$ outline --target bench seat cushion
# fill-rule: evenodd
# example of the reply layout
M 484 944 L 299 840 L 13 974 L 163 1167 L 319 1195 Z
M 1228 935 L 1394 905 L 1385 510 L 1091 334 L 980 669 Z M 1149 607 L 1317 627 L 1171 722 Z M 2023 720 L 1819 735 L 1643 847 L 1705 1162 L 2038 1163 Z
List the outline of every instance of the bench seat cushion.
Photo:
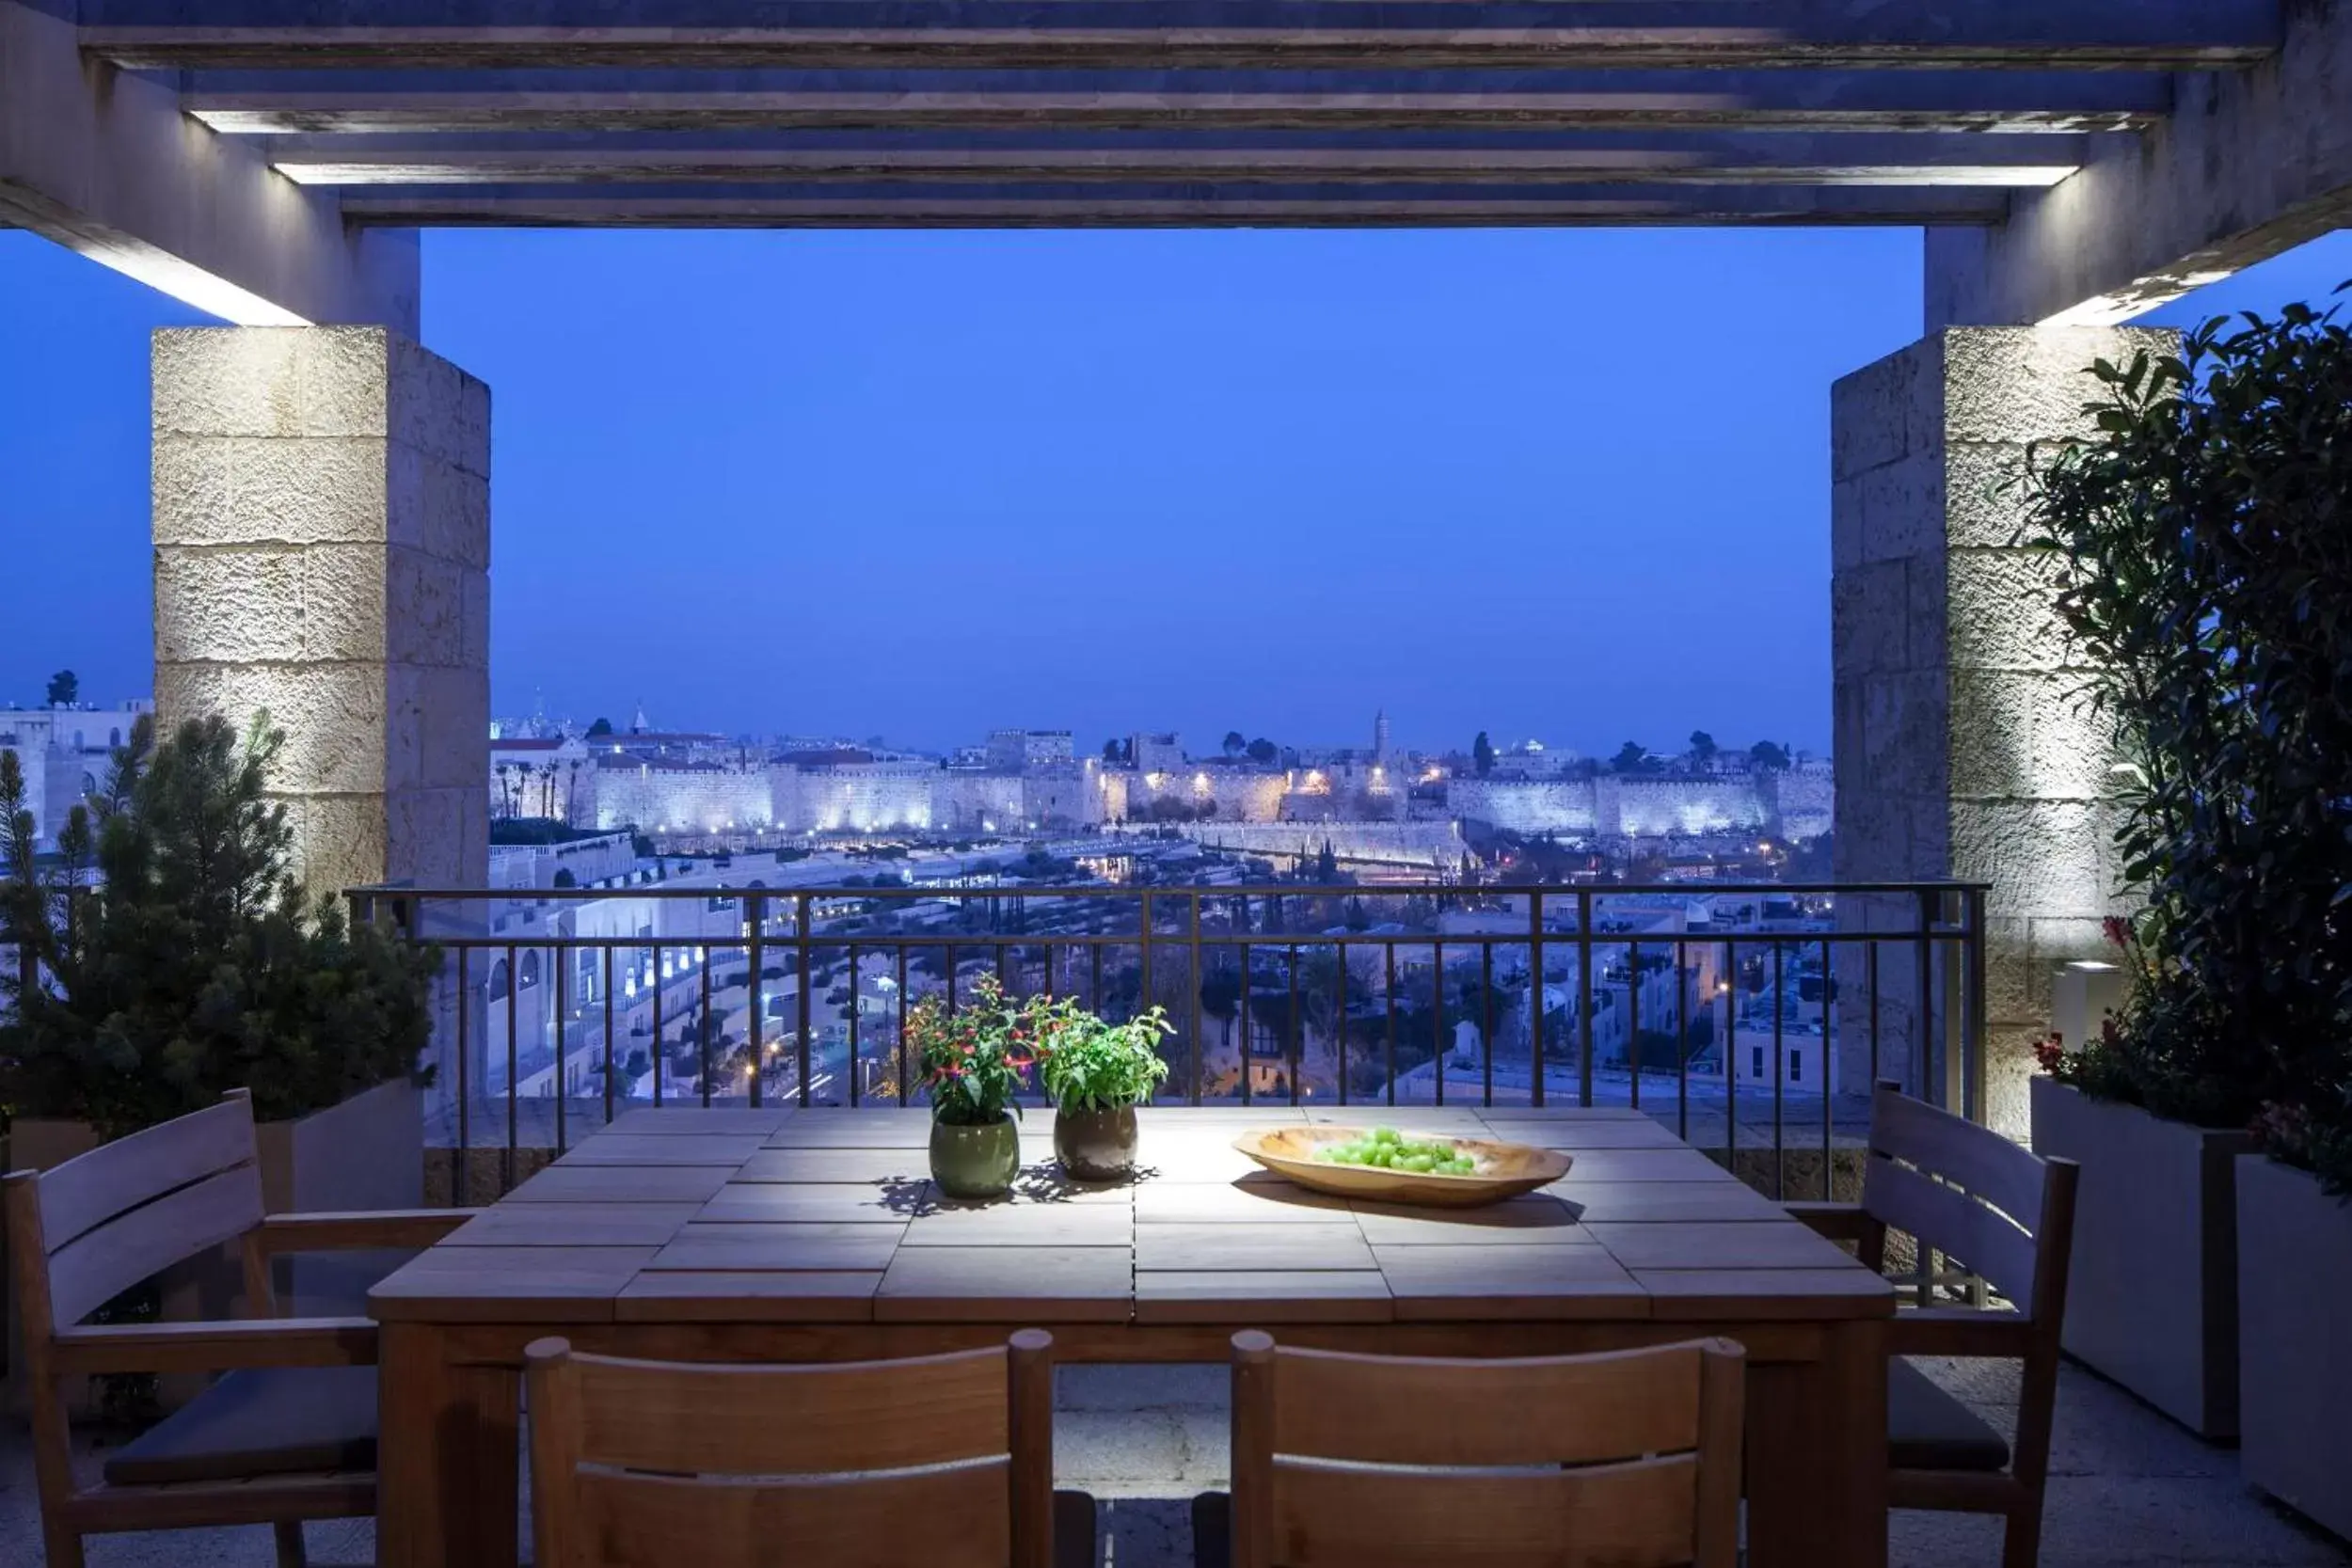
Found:
M 229 1372 L 177 1412 L 110 1455 L 102 1468 L 107 1484 L 124 1486 L 225 1481 L 298 1473 L 373 1470 L 376 1464 L 377 1368 L 368 1367 L 245 1369 Z

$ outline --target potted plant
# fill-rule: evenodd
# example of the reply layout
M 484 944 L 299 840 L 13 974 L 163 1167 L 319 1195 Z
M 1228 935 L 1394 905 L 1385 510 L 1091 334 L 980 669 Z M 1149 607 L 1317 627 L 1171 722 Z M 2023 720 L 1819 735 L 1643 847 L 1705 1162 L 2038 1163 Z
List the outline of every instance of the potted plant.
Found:
M 1158 1006 L 1122 1023 L 1110 1024 L 1068 998 L 1038 1009 L 1035 1034 L 1043 1085 L 1055 1104 L 1054 1147 L 1067 1174 L 1084 1180 L 1115 1180 L 1130 1176 L 1136 1164 L 1139 1136 L 1136 1108 L 1147 1101 L 1169 1069 L 1158 1051 L 1159 1041 L 1174 1030 Z
M 2065 1348 L 2208 1436 L 2243 1436 L 2249 1479 L 2282 1450 L 2325 1466 L 2352 1446 L 2352 1392 L 2327 1397 L 2331 1422 L 2276 1441 L 2257 1430 L 2323 1382 L 2333 1323 L 2309 1309 L 2325 1278 L 2352 1289 L 2352 1225 L 2289 1222 L 2292 1188 L 2320 1202 L 2319 1181 L 2352 1178 L 2352 797 L 2343 786 L 2352 738 L 2352 548 L 2343 499 L 2352 488 L 2352 340 L 2331 318 L 2294 306 L 2275 320 L 2217 321 L 2187 336 L 2179 357 L 2097 366 L 2096 437 L 2034 454 L 2026 487 L 2031 540 L 2053 560 L 2072 662 L 2118 738 L 2115 842 L 2124 882 L 2142 907 L 2110 930 L 2125 953 L 2132 990 L 2093 1040 L 2047 1042 L 2033 1091 L 2034 1147 L 2082 1164 Z M 2258 1120 L 2312 1176 L 2246 1158 Z
M 1009 1190 L 1020 1165 L 1016 1095 L 1034 1061 L 1034 1043 L 1021 1009 L 1009 1004 L 993 976 L 978 980 L 971 1004 L 951 1013 L 939 996 L 927 997 L 908 1012 L 905 1038 L 917 1052 L 933 1115 L 929 1148 L 931 1176 L 944 1195 L 966 1200 L 1000 1197 Z
M 103 789 L 70 814 L 54 856 L 40 859 L 16 758 L 0 753 L 0 945 L 13 944 L 21 961 L 0 975 L 0 1103 L 10 1116 L 10 1164 L 44 1169 L 107 1140 L 214 1103 L 230 1087 L 249 1088 L 257 1118 L 264 1205 L 273 1211 L 416 1207 L 422 1198 L 421 1055 L 430 1037 L 429 984 L 439 956 L 348 919 L 334 897 L 309 898 L 290 871 L 293 832 L 265 786 L 284 737 L 260 718 L 243 736 L 218 717 L 188 721 L 160 745 L 144 718 L 116 754 Z M 305 1259 L 294 1289 L 313 1297 L 336 1270 L 336 1306 L 365 1284 L 362 1260 Z M 217 1314 L 235 1272 L 204 1274 L 186 1308 Z

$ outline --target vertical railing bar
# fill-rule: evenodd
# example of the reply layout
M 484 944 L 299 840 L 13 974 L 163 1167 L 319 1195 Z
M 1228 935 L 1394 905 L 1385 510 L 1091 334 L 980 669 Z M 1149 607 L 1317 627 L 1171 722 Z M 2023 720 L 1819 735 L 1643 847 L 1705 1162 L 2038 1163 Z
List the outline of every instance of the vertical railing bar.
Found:
M 470 1019 L 469 947 L 460 947 L 457 952 L 457 1138 L 452 1187 L 452 1207 L 469 1207 L 470 1184 L 470 1128 L 469 1093 Z
M 1916 929 L 1915 943 L 1917 987 L 1917 1008 L 1915 1022 L 1910 1078 L 1915 1097 L 1928 1100 L 1930 1082 L 1928 1057 L 1932 1016 L 1931 894 L 1922 889 L 1917 893 Z
M 1102 1009 L 1103 970 L 1103 946 L 1099 943 L 1089 945 L 1090 962 L 1090 992 L 1088 998 L 1089 1009 L 1099 1013 Z
M 1776 934 L 1772 942 L 1772 1054 L 1773 1194 L 1775 1201 L 1785 1201 L 1786 1144 L 1784 1121 L 1784 1085 L 1788 1074 L 1784 1033 L 1785 995 L 1785 942 Z
M 516 946 L 510 942 L 506 949 L 508 978 L 506 1048 L 506 1136 L 501 1164 L 501 1196 L 514 1188 L 518 1130 L 517 1123 L 518 1022 L 519 968 Z
M 1191 999 L 1192 1024 L 1189 1055 L 1189 1088 L 1186 1103 L 1196 1106 L 1201 1104 L 1205 1026 L 1203 992 L 1205 988 L 1205 954 L 1202 942 L 1201 895 L 1197 891 L 1190 895 L 1189 906 Z
M 1677 1085 L 1677 1136 L 1687 1143 L 1689 1132 L 1689 1042 L 1692 1030 L 1690 1015 L 1689 993 L 1688 942 L 1686 938 L 1677 938 L 1675 943 L 1677 1035 L 1675 1048 Z
M 1287 947 L 1287 975 L 1289 997 L 1289 1100 L 1295 1107 L 1302 1101 L 1300 1077 L 1303 1070 L 1303 1016 L 1301 1011 L 1298 980 L 1298 946 L 1294 942 Z
M 1965 1064 L 1966 1118 L 1982 1125 L 1987 1119 L 1988 1065 L 1986 1046 L 1988 1037 L 1985 894 L 1981 887 L 1969 887 L 1961 894 L 1963 911 L 1963 945 L 1966 978 L 1965 1017 L 1962 1045 Z
M 602 969 L 605 1055 L 604 1064 L 604 1121 L 608 1127 L 614 1118 L 615 1034 L 615 1006 L 613 993 L 614 949 L 607 945 L 602 951 Z
M 1441 1108 L 1445 1102 L 1445 1069 L 1449 1049 L 1446 1040 L 1446 1004 L 1445 971 L 1442 941 L 1432 940 L 1433 973 L 1432 1065 L 1434 1080 L 1434 1103 Z
M 1489 1109 L 1493 1106 L 1494 1022 L 1493 997 L 1493 940 L 1489 936 L 1481 945 L 1481 964 L 1482 1104 Z
M 1821 1013 L 1822 1021 L 1820 1060 L 1816 1069 L 1822 1105 L 1822 1176 L 1820 1202 L 1834 1202 L 1833 1164 L 1835 1160 L 1830 1063 L 1835 1060 L 1835 1035 L 1836 990 L 1832 942 L 1825 936 L 1820 946 L 1822 980 Z
M 847 948 L 850 967 L 849 1085 L 850 1104 L 853 1109 L 860 1104 L 862 1096 L 861 1016 L 862 992 L 859 944 L 852 941 Z
M 1726 1168 L 1737 1176 L 1737 1038 L 1738 1016 L 1736 942 L 1727 936 L 1724 942 L 1724 978 L 1719 982 L 1718 995 L 1722 998 L 1724 1013 L 1724 1068 L 1725 1097 Z
M 1594 1031 L 1592 978 L 1594 922 L 1593 897 L 1589 889 L 1578 889 L 1579 1018 L 1580 1054 L 1579 1104 L 1589 1109 L 1594 1103 Z
M 568 1007 L 568 954 L 561 947 L 551 945 L 548 949 L 548 967 L 554 971 L 554 994 L 555 1053 L 554 1085 L 555 1090 L 555 1146 L 558 1158 L 566 1151 L 568 1084 L 566 1078 L 566 1014 Z
M 1873 941 L 1866 943 L 1866 976 L 1868 992 L 1868 1008 L 1867 1012 L 1869 1079 L 1873 1093 L 1881 1078 L 1880 944 Z
M 1253 948 L 1246 942 L 1237 945 L 1237 955 L 1241 963 L 1242 980 L 1239 990 L 1240 1065 L 1241 1096 L 1244 1106 L 1252 1104 L 1254 1097 L 1252 1075 L 1254 1039 L 1251 1029 L 1250 1002 L 1254 981 Z M 1243 935 L 1248 935 L 1246 911 Z
M 1396 1077 L 1397 1013 L 1396 990 L 1395 942 L 1392 939 L 1384 944 L 1384 997 L 1386 1008 L 1386 1069 L 1387 1081 L 1386 1102 L 1392 1107 L 1396 1102 Z
M 657 1109 L 664 1104 L 663 1068 L 667 1043 L 664 1034 L 664 1018 L 665 978 L 660 971 L 660 944 L 657 942 L 647 950 L 651 957 L 650 970 L 652 996 L 652 1009 L 654 1087 L 653 1103 Z
M 1335 1026 L 1337 1033 L 1337 1096 L 1339 1103 L 1343 1106 L 1349 1102 L 1348 1069 L 1347 966 L 1347 946 L 1336 943 L 1332 949 L 1335 959 Z
M 808 894 L 803 892 L 796 900 L 795 922 L 798 967 L 796 1014 L 795 1064 L 798 1080 L 796 1103 L 805 1109 L 812 1101 L 812 997 L 815 950 L 812 899 Z
M 1539 1108 L 1545 1104 L 1545 1022 L 1543 891 L 1539 888 L 1530 891 L 1530 952 L 1531 980 L 1530 1034 L 1531 1105 Z
M 912 1101 L 905 1028 L 908 979 L 907 946 L 900 941 L 896 950 L 897 1012 L 896 1046 L 898 1069 L 897 1077 L 900 1108 L 905 1108 Z
M 747 1009 L 746 1050 L 750 1069 L 750 1106 L 756 1108 L 763 1104 L 765 1069 L 763 977 L 766 898 L 757 893 L 750 893 L 743 899 L 748 933 L 745 954 L 747 965 Z
M 712 966 L 705 931 L 706 941 L 696 944 L 699 996 L 699 1013 L 695 1028 L 699 1052 L 700 1101 L 706 1108 L 713 1100 L 713 1064 L 711 1052 L 713 1030 L 710 976 Z
M 957 986 L 960 967 L 959 957 L 960 944 L 952 942 L 945 946 L 946 973 L 946 1010 L 951 1017 L 957 1009 Z
M 1638 942 L 1629 942 L 1627 948 L 1629 970 L 1629 1011 L 1628 1016 L 1630 1106 L 1637 1111 L 1641 1105 L 1641 1086 L 1644 1063 L 1640 1032 L 1640 996 L 1642 977 Z
M 1147 889 L 1141 897 L 1141 944 L 1139 974 L 1139 993 L 1135 1014 L 1139 1014 L 1149 1008 L 1153 997 L 1153 951 L 1154 921 L 1152 894 Z

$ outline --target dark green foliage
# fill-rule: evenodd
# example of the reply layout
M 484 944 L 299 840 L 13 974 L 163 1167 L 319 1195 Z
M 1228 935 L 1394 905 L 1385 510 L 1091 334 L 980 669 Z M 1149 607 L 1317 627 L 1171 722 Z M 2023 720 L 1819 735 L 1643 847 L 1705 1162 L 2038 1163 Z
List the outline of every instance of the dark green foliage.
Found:
M 1279 748 L 1268 738 L 1263 736 L 1251 740 L 1246 750 L 1250 759 L 1263 767 L 1273 767 L 1279 755 Z
M 0 932 L 33 956 L 47 983 L 27 986 L 21 972 L 0 976 L 14 1013 L 0 1028 L 0 1098 L 13 1114 L 87 1119 L 111 1136 L 213 1104 L 227 1088 L 250 1087 L 258 1117 L 279 1119 L 333 1105 L 354 1093 L 415 1071 L 431 1029 L 426 989 L 439 957 L 368 927 L 352 927 L 336 899 L 308 904 L 287 867 L 292 840 L 283 807 L 265 799 L 265 778 L 284 737 L 260 721 L 243 736 L 218 717 L 188 721 L 159 747 L 145 718 L 117 754 L 105 788 L 61 832 L 58 868 L 37 869 L 22 780 L 11 763 L 0 760 Z
M 72 670 L 64 670 L 56 673 L 48 680 L 46 690 L 46 701 L 51 707 L 70 705 L 78 701 L 79 693 L 78 677 Z
M 600 717 L 593 721 L 586 732 L 588 737 L 597 737 L 611 736 L 613 732 L 613 726 L 609 719 Z
M 1757 741 L 1750 749 L 1751 761 L 1757 769 L 1765 771 L 1785 771 L 1792 765 L 1788 748 L 1770 741 Z
M 1495 762 L 1496 753 L 1487 733 L 1482 730 L 1475 736 L 1472 749 L 1473 768 L 1477 776 L 1483 778 L 1491 774 Z
M 1652 766 L 1647 749 L 1641 742 L 1629 740 L 1622 745 L 1612 763 L 1613 769 L 1619 773 L 1631 773 L 1649 770 Z
M 2318 1167 L 2339 1190 L 2352 1184 L 2352 337 L 2335 318 L 2297 305 L 2275 320 L 2215 321 L 2187 338 L 2181 357 L 2097 366 L 2096 438 L 2037 452 L 2027 483 L 2029 542 L 2055 559 L 2060 612 L 2083 656 L 2101 667 L 2083 695 L 2115 724 L 2125 763 L 2117 841 L 2129 882 L 2148 902 L 2126 932 L 2140 981 L 2117 1025 L 2067 1066 L 2082 1086 L 2202 1125 L 2244 1127 L 2261 1117 L 2281 1156 Z

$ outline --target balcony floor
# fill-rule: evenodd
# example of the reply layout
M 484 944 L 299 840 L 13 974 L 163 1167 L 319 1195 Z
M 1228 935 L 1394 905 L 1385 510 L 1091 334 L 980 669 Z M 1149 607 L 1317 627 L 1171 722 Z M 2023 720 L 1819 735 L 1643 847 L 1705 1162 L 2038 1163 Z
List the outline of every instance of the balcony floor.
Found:
M 2266 1504 L 2239 1481 L 2235 1454 L 2205 1446 L 2103 1380 L 2070 1365 L 2061 1378 L 2042 1563 L 2047 1568 L 2127 1564 L 2154 1568 L 2300 1568 L 2352 1563 L 2352 1553 Z M 1123 1568 L 1177 1568 L 1191 1561 L 1186 1501 L 1194 1492 L 1226 1482 L 1225 1373 L 1221 1368 L 1066 1368 L 1061 1374 L 1057 1440 L 1061 1484 L 1085 1487 L 1104 1500 L 1105 1562 Z M 267 1530 L 245 1529 L 92 1537 L 87 1556 L 92 1568 L 267 1568 L 274 1560 Z M 1999 1561 L 1999 1528 L 1993 1519 L 1906 1513 L 1894 1517 L 1891 1560 L 1894 1568 L 1959 1568 Z M 13 1418 L 0 1425 L 0 1563 L 39 1561 L 38 1507 L 24 1426 Z M 1929 1370 L 2004 1427 L 2014 1397 L 2014 1370 L 2005 1363 L 1936 1362 Z M 373 1524 L 351 1522 L 310 1527 L 310 1560 L 323 1566 L 372 1562 Z

